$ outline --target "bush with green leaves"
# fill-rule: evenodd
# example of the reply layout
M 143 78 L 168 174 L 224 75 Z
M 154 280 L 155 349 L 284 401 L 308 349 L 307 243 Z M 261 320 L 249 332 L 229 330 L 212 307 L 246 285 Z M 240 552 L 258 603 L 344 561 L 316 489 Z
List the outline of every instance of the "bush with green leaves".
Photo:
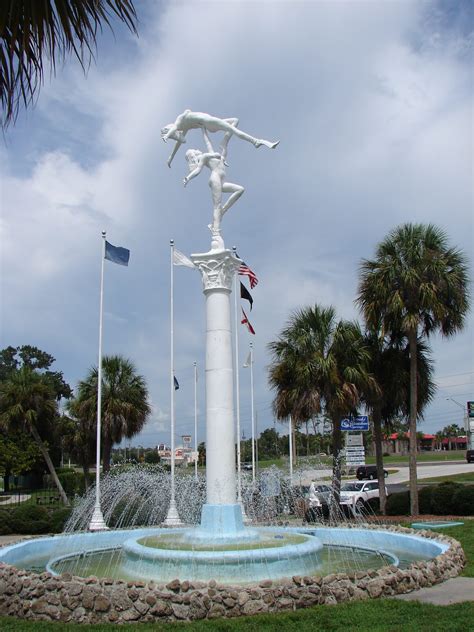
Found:
M 454 497 L 454 503 L 457 509 L 457 515 L 464 516 L 474 516 L 474 485 L 464 485 L 455 492 Z
M 84 494 L 85 490 L 84 474 L 68 468 L 59 468 L 57 471 L 58 477 L 68 497 L 71 498 L 75 496 Z
M 18 506 L 0 509 L 0 535 L 18 534 L 23 535 L 35 535 L 51 533 L 59 533 L 63 531 L 65 524 L 71 513 L 71 508 L 67 507 L 46 507 L 33 505 L 28 502 Z
M 50 525 L 48 512 L 46 508 L 29 504 L 22 504 L 11 510 L 9 525 L 13 533 L 24 534 L 32 534 L 32 535 L 48 533 Z
M 449 481 L 443 483 L 422 488 L 419 494 L 419 507 L 421 516 L 428 514 L 444 516 L 443 515 L 467 516 L 474 515 L 474 485 L 466 485 Z M 386 510 L 388 515 L 409 515 L 410 511 L 409 496 L 409 492 L 394 493 L 388 496 Z
M 455 497 L 456 493 L 465 487 L 461 484 L 450 481 L 437 485 L 433 491 L 431 501 L 431 512 L 435 515 L 459 515 L 458 507 L 456 506 Z
M 386 511 L 387 515 L 408 515 L 410 510 L 410 498 L 409 493 L 407 490 L 406 492 L 394 493 L 389 495 L 387 499 L 386 507 Z

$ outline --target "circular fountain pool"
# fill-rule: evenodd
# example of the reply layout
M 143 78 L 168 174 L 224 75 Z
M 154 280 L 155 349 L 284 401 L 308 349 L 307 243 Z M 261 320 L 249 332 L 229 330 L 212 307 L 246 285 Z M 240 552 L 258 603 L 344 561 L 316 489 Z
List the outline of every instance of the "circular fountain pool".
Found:
M 318 527 L 313 529 L 261 527 L 256 530 L 259 536 L 257 540 L 235 544 L 192 542 L 187 535 L 187 529 L 164 529 L 152 528 L 71 534 L 27 541 L 0 550 L 0 560 L 23 569 L 47 570 L 54 575 L 69 573 L 76 576 L 112 577 L 117 579 L 168 582 L 174 579 L 193 581 L 206 581 L 214 579 L 224 584 L 245 584 L 297 575 L 324 575 L 336 572 L 351 572 L 378 568 L 389 565 L 405 567 L 414 561 L 429 560 L 446 551 L 448 544 L 423 537 L 382 530 L 350 528 L 330 528 Z

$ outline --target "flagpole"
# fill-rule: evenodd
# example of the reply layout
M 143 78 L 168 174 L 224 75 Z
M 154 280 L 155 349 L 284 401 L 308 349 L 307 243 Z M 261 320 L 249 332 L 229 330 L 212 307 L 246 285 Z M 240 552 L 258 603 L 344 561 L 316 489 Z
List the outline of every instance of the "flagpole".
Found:
M 289 419 L 289 462 L 290 486 L 292 485 L 293 473 L 293 456 L 292 435 L 292 418 L 290 414 Z
M 256 472 L 255 453 L 255 424 L 254 401 L 254 390 L 253 367 L 253 344 L 254 343 L 250 342 L 250 367 L 251 389 L 251 417 L 252 447 L 252 480 L 255 485 Z
M 197 364 L 194 360 L 194 425 L 195 447 L 195 478 L 197 481 L 198 475 L 198 453 L 197 430 Z
M 175 497 L 175 422 L 174 399 L 175 390 L 174 381 L 174 240 L 170 240 L 170 404 L 171 426 L 171 482 L 170 503 L 167 515 L 163 524 L 167 526 L 176 526 L 182 524 L 177 509 Z
M 106 231 L 102 231 L 102 252 L 101 269 L 100 292 L 99 327 L 98 376 L 97 405 L 96 449 L 96 483 L 95 504 L 93 514 L 89 526 L 90 531 L 106 530 L 107 528 L 101 509 L 100 496 L 100 472 L 101 450 L 101 410 L 102 388 L 102 345 L 103 323 L 103 302 L 104 270 L 106 242 Z
M 240 386 L 239 371 L 240 367 L 239 360 L 239 347 L 238 324 L 238 300 L 237 296 L 239 279 L 238 278 L 238 272 L 236 271 L 234 279 L 234 312 L 235 316 L 234 320 L 235 356 L 235 373 L 236 395 L 236 426 L 237 448 L 237 491 L 238 495 L 237 499 L 239 504 L 241 504 L 243 510 L 242 497 L 241 463 L 240 425 Z M 233 247 L 233 253 L 236 257 L 236 247 Z

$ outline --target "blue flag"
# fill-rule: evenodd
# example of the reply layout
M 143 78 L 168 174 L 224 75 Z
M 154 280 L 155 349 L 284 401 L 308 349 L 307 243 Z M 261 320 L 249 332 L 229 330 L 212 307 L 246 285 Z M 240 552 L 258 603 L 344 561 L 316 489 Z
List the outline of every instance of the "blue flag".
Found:
M 114 263 L 121 265 L 128 266 L 129 259 L 130 255 L 130 250 L 122 247 L 113 246 L 113 245 L 106 241 L 105 244 L 105 259 L 112 261 Z
M 174 389 L 177 390 L 179 389 L 179 384 L 176 377 L 174 375 Z

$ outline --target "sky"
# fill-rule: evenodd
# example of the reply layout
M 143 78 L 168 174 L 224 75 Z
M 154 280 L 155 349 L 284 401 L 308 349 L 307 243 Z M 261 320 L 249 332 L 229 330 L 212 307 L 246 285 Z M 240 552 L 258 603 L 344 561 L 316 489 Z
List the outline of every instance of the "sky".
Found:
M 245 187 L 245 193 L 224 218 L 222 226 L 226 247 L 234 247 L 259 278 L 252 313 L 244 306 L 257 335 L 252 336 L 239 324 L 239 365 L 245 361 L 251 339 L 254 344 L 254 394 L 258 431 L 273 426 L 272 395 L 267 382 L 268 343 L 276 338 L 294 310 L 317 303 L 335 307 L 339 319 L 361 319 L 355 306 L 360 260 L 374 256 L 376 246 L 395 226 L 407 222 L 433 223 L 445 230 L 451 242 L 473 259 L 473 6 L 471 2 L 409 2 L 190 1 L 136 2 L 139 38 L 117 23 L 99 37 L 97 53 L 86 74 L 72 58 L 46 81 L 34 108 L 22 113 L 0 141 L 1 187 L 1 279 L 0 346 L 32 344 L 50 353 L 73 388 L 97 362 L 98 348 L 101 231 L 106 229 L 109 242 L 132 251 L 128 268 L 105 262 L 104 354 L 122 354 L 133 361 L 148 383 L 153 412 L 142 433 L 131 441 L 148 447 L 170 440 L 169 335 L 170 238 L 185 255 L 209 250 L 212 206 L 205 172 L 183 188 L 187 167 L 182 149 L 169 169 L 166 163 L 172 145 L 162 143 L 159 130 L 187 108 L 221 117 L 239 117 L 240 128 L 257 137 L 281 141 L 277 149 L 258 148 L 234 137 L 229 144 L 227 179 Z M 177 443 L 182 434 L 194 434 L 194 362 L 198 364 L 198 441 L 204 440 L 204 382 L 205 304 L 198 272 L 178 266 L 175 270 L 175 370 L 180 386 L 175 399 Z M 419 429 L 432 433 L 451 423 L 462 424 L 464 402 L 474 399 L 474 321 L 471 311 L 464 331 L 449 339 L 431 338 L 437 393 Z M 240 369 L 241 427 L 250 436 L 250 374 Z M 188 147 L 202 147 L 202 139 L 196 130 L 188 135 Z

